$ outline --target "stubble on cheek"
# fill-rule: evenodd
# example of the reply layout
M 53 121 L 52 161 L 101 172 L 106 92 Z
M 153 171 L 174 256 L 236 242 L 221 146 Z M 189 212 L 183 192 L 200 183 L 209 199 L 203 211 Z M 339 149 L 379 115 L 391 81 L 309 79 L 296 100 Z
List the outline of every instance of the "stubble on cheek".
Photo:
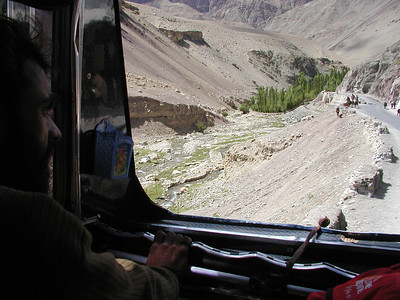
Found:
M 35 192 L 48 193 L 50 184 L 51 174 L 51 167 L 52 159 L 54 151 L 54 147 L 48 146 L 46 150 L 38 151 L 37 148 L 35 152 L 33 149 L 31 155 L 27 155 L 21 167 L 22 171 L 19 177 L 14 179 L 15 183 L 15 187 L 27 191 Z
M 52 165 L 54 149 L 51 145 L 46 150 L 46 151 L 39 161 L 32 173 L 33 178 L 37 178 L 32 182 L 35 182 L 36 188 L 38 192 L 48 193 L 49 191 L 51 176 Z M 34 189 L 34 187 L 31 188 Z

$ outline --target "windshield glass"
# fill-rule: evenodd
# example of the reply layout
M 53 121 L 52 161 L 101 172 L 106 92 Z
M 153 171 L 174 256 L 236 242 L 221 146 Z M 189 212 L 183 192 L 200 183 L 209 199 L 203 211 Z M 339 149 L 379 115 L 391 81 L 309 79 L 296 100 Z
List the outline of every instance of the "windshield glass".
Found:
M 103 118 L 108 118 L 112 124 L 122 132 L 126 132 L 125 116 L 122 103 L 122 94 L 121 81 L 119 77 L 120 67 L 117 55 L 117 37 L 116 33 L 114 12 L 112 3 L 103 1 L 85 1 L 84 18 L 83 43 L 82 90 L 81 129 L 83 133 L 93 129 Z
M 79 128 L 80 136 L 80 178 L 82 202 L 84 205 L 94 201 L 121 199 L 125 195 L 130 176 L 133 171 L 130 167 L 132 152 L 132 141 L 127 132 L 127 126 L 124 105 L 125 101 L 124 74 L 120 51 L 119 29 L 117 28 L 113 1 L 86 0 L 80 18 L 80 26 L 84 26 L 79 35 L 80 59 L 81 64 L 77 66 L 81 73 L 81 87 Z
M 294 4 L 274 10 L 267 7 L 244 7 L 231 10 L 224 6 L 216 7 L 206 3 L 188 6 L 185 1 L 166 2 L 158 8 L 136 3 L 141 1 L 121 1 L 122 8 L 121 21 L 132 133 L 137 177 L 152 200 L 176 213 L 183 214 L 287 224 L 316 225 L 321 217 L 328 216 L 331 221 L 330 228 L 352 231 L 400 233 L 398 193 L 398 142 L 397 113 L 399 90 L 395 75 L 398 69 L 399 47 L 391 37 L 400 32 L 398 10 L 393 1 L 364 4 L 358 0 L 339 14 L 333 7 L 309 7 L 314 4 Z M 375 23 L 364 21 L 375 14 L 380 16 Z M 308 12 L 319 11 L 310 16 Z

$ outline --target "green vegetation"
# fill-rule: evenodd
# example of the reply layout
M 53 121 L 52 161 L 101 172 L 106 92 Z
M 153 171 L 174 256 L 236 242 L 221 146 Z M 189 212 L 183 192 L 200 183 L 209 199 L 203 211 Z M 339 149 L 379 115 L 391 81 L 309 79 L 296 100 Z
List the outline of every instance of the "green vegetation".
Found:
M 160 160 L 161 160 L 165 157 L 165 153 L 152 151 L 148 149 L 140 148 L 136 148 L 135 151 L 135 164 L 137 169 L 139 167 L 139 163 L 142 166 L 152 165 L 159 164 Z M 153 155 L 152 159 L 147 162 L 142 162 L 142 159 L 145 157 L 150 155 L 151 154 Z
M 201 121 L 199 121 L 195 123 L 195 125 L 198 131 L 203 133 L 207 128 L 206 124 L 205 124 Z
M 349 70 L 350 69 L 346 67 L 339 71 L 333 68 L 329 74 L 324 75 L 319 73 L 311 79 L 307 79 L 303 73 L 300 73 L 295 83 L 287 89 L 282 89 L 279 91 L 273 87 L 259 87 L 257 95 L 251 98 L 250 107 L 255 111 L 271 113 L 272 112 L 284 112 L 295 108 L 302 104 L 306 100 L 313 100 L 322 90 L 334 92 L 338 86 L 342 81 L 344 77 Z
M 160 182 L 155 182 L 144 188 L 144 189 L 149 198 L 153 200 L 153 201 L 160 198 L 164 196 L 164 194 L 165 190 Z
M 197 163 L 208 158 L 209 156 L 210 148 L 198 148 L 200 149 L 196 149 L 195 153 L 190 157 L 186 159 L 186 161 L 175 166 L 167 169 L 164 169 L 158 173 L 155 177 L 155 179 L 161 181 L 166 180 L 170 180 L 174 178 L 173 172 L 174 170 L 183 172 L 187 169 L 189 164 Z
M 187 156 L 178 163 L 171 166 L 165 162 L 166 152 L 152 150 L 148 148 L 137 147 L 135 150 L 135 160 L 137 169 L 143 169 L 148 171 L 150 166 L 154 167 L 151 172 L 154 178 L 149 180 L 155 180 L 144 187 L 149 198 L 157 203 L 162 202 L 164 198 L 168 197 L 168 185 L 162 184 L 169 181 L 174 182 L 180 175 L 184 178 L 191 168 L 210 158 L 210 151 L 221 152 L 225 152 L 231 145 L 253 139 L 261 133 L 242 133 L 235 135 L 224 133 L 218 134 L 218 141 L 211 145 L 207 145 L 197 147 L 194 152 Z M 201 202 L 191 203 L 187 203 L 185 195 L 179 195 L 178 200 L 169 209 L 174 212 L 179 213 L 189 209 L 199 207 L 206 204 Z M 280 116 L 276 115 L 260 115 L 259 118 L 265 121 L 264 124 L 268 124 L 272 127 L 281 127 L 285 125 Z M 188 189 L 184 194 L 189 194 L 201 184 L 189 182 L 186 186 Z M 267 134 L 270 132 L 267 128 L 263 134 Z M 149 160 L 142 159 L 149 156 Z
M 250 108 L 248 104 L 247 103 L 243 103 L 240 108 L 240 112 L 241 110 L 243 114 L 246 114 L 250 112 Z
M 158 173 L 155 177 L 155 182 L 145 187 L 144 189 L 149 198 L 154 201 L 165 196 L 167 192 L 167 188 L 160 183 L 166 180 L 171 180 L 175 177 L 173 173 L 175 171 L 185 172 L 188 167 L 188 165 L 199 162 L 209 157 L 210 148 L 198 148 L 195 152 L 190 158 L 186 159 L 186 161 L 179 164 L 173 167 L 164 169 Z
M 182 197 L 178 197 L 177 201 L 169 208 L 171 211 L 178 214 L 190 209 L 197 208 L 199 207 L 199 204 L 197 203 L 190 202 L 182 199 Z M 184 193 L 191 196 L 200 185 L 201 184 L 192 184 L 188 186 L 187 187 L 187 191 Z M 192 198 L 192 197 L 193 196 L 189 197 Z
M 196 149 L 192 156 L 185 161 L 185 165 L 186 164 L 196 163 L 209 158 L 209 153 L 211 149 L 212 148 L 199 148 L 197 149 Z
M 164 180 L 168 179 L 168 180 L 172 178 L 173 177 L 172 174 L 174 170 L 178 170 L 178 167 L 174 168 L 170 168 L 160 171 L 155 177 L 156 180 Z

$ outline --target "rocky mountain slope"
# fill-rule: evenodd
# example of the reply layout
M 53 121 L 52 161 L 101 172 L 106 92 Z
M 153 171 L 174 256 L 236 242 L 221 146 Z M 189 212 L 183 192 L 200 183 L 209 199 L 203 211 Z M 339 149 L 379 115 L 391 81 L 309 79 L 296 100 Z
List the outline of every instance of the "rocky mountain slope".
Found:
M 255 29 L 244 24 L 232 25 L 206 20 L 192 20 L 176 17 L 150 6 L 123 2 L 122 24 L 124 52 L 129 94 L 132 100 L 136 97 L 142 97 L 172 104 L 181 104 L 197 106 L 204 110 L 217 114 L 224 110 L 229 110 L 233 107 L 238 108 L 243 101 L 248 101 L 255 92 L 258 86 L 274 86 L 278 88 L 287 87 L 301 71 L 311 77 L 318 72 L 327 72 L 333 67 L 342 67 L 341 63 L 332 56 L 311 43 L 300 38 L 287 39 L 286 36 Z
M 399 45 L 395 38 L 400 35 L 400 3 L 395 0 L 365 1 L 359 0 L 309 0 L 287 1 L 266 0 L 262 1 L 248 0 L 233 0 L 229 1 L 215 0 L 204 1 L 186 0 L 134 0 L 125 3 L 124 34 L 126 65 L 128 74 L 130 96 L 143 96 L 163 101 L 193 105 L 215 113 L 234 107 L 238 108 L 241 102 L 249 100 L 257 86 L 274 86 L 280 88 L 288 86 L 300 71 L 311 77 L 318 71 L 325 72 L 330 68 L 340 66 L 339 59 L 353 68 L 339 90 L 368 92 L 390 103 L 399 98 Z M 147 3 L 145 6 L 133 2 Z
M 261 1 L 255 0 L 209 0 L 205 1 L 183 0 L 154 0 L 150 1 L 142 0 L 134 0 L 157 7 L 176 15 L 188 18 L 214 18 L 228 22 L 243 22 L 260 29 L 289 34 L 307 39 L 337 53 L 348 65 L 355 65 L 375 57 L 380 54 L 395 41 L 400 32 L 400 6 L 397 0 L 383 0 L 375 1 L 353 0 L 265 0 Z
M 265 24 L 261 28 L 270 30 L 289 33 L 298 36 L 304 37 L 319 44 L 341 56 L 347 56 L 348 61 L 352 61 L 356 64 L 375 58 L 379 55 L 396 40 L 400 33 L 400 16 L 399 18 L 400 7 L 399 2 L 395 0 L 372 1 L 354 0 L 315 0 L 302 5 L 298 5 L 293 9 L 286 12 L 273 19 L 271 23 Z
M 157 7 L 140 4 L 125 4 L 122 19 L 123 39 L 133 131 L 137 175 L 148 193 L 161 204 L 183 213 L 272 222 L 314 225 L 318 219 L 326 214 L 334 220 L 332 227 L 351 230 L 393 232 L 393 228 L 399 228 L 394 203 L 382 198 L 397 185 L 396 176 L 389 180 L 386 174 L 382 196 L 370 197 L 378 188 L 387 167 L 376 169 L 378 159 L 385 158 L 391 144 L 382 137 L 387 131 L 381 129 L 378 123 L 350 108 L 340 119 L 334 112 L 335 108 L 344 101 L 346 95 L 339 95 L 336 101 L 320 99 L 286 114 L 264 114 L 252 112 L 244 115 L 231 109 L 250 97 L 258 85 L 287 86 L 294 75 L 301 71 L 309 74 L 340 65 L 334 52 L 323 50 L 323 39 L 344 42 L 333 49 L 353 64 L 357 61 L 367 61 L 363 68 L 354 67 L 341 87 L 343 91 L 354 91 L 354 87 L 382 95 L 397 89 L 397 48 L 396 43 L 381 57 L 369 60 L 377 51 L 373 39 L 372 23 L 377 33 L 387 33 L 376 37 L 380 47 L 386 48 L 396 41 L 385 30 L 385 25 L 395 33 L 399 24 L 386 9 L 385 3 L 396 12 L 394 1 L 321 1 L 269 1 L 274 13 L 269 18 L 269 24 L 302 7 L 325 3 L 323 15 L 337 16 L 314 26 L 328 30 L 321 36 L 296 37 L 292 35 L 262 30 L 241 22 L 223 22 L 213 19 L 229 5 L 233 5 L 228 17 L 241 10 L 235 4 L 260 4 L 268 1 L 173 1 L 162 0 L 149 3 Z M 196 121 L 209 122 L 210 117 L 217 126 L 207 128 L 204 133 L 181 134 Z M 389 226 L 377 226 L 377 219 L 386 221 L 388 214 L 389 209 L 394 223 Z M 366 10 L 363 16 L 358 15 L 353 2 Z M 335 17 L 346 16 L 339 30 Z M 364 27 L 359 24 L 371 12 L 373 17 L 365 19 Z M 343 4 L 337 12 L 328 10 Z M 378 7 L 386 20 L 381 20 Z M 349 19 L 357 25 L 345 24 Z M 385 144 L 383 151 L 377 145 Z M 298 16 L 306 16 L 299 11 Z
M 359 92 L 372 94 L 389 103 L 398 101 L 400 88 L 400 40 L 388 48 L 378 59 L 361 64 L 355 67 L 347 74 L 339 88 L 340 91 L 347 92 Z

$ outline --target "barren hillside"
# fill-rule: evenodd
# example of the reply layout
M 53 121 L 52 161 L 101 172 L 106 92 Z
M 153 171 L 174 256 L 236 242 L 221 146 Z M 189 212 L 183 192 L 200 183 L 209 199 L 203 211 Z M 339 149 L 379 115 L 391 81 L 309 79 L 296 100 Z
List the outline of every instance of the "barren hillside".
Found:
M 400 87 L 400 67 L 399 63 L 400 59 L 400 40 L 389 47 L 376 59 L 359 65 L 353 68 L 347 75 L 338 89 L 345 92 L 350 92 L 359 91 L 365 93 L 372 94 L 389 103 L 393 103 L 399 107 L 400 103 L 398 103 Z
M 238 22 L 248 24 L 255 28 L 276 32 L 289 34 L 297 37 L 301 37 L 320 45 L 323 49 L 334 51 L 337 55 L 342 57 L 342 61 L 351 66 L 373 59 L 393 43 L 397 41 L 400 31 L 400 6 L 398 0 L 380 0 L 376 1 L 354 0 L 303 0 L 289 1 L 265 0 L 261 1 L 251 0 L 233 0 L 229 1 L 217 0 L 201 1 L 202 5 L 198 6 L 198 1 L 178 0 L 171 1 L 167 0 L 138 0 L 142 3 L 145 2 L 149 5 L 157 7 L 172 14 L 190 19 L 209 18 L 214 18 L 228 22 Z
M 400 3 L 396 0 L 370 1 L 358 0 L 315 0 L 302 5 L 300 5 L 276 17 L 270 23 L 261 25 L 261 28 L 269 30 L 288 33 L 306 38 L 322 46 L 326 49 L 333 51 L 345 61 L 352 65 L 361 63 L 377 57 L 388 47 L 399 39 L 400 33 Z
M 320 217 L 327 215 L 335 222 L 340 222 L 343 217 L 349 222 L 353 222 L 351 216 L 342 216 L 341 207 L 347 204 L 349 200 L 345 200 L 347 188 L 351 185 L 351 178 L 355 175 L 355 171 L 373 165 L 375 153 L 373 149 L 372 140 L 366 143 L 365 136 L 369 121 L 349 112 L 342 118 L 337 118 L 333 109 L 324 109 L 323 113 L 316 112 L 315 108 L 309 107 L 310 116 L 299 124 L 291 125 L 270 135 L 266 135 L 232 147 L 226 157 L 225 171 L 220 178 L 196 189 L 189 196 L 191 201 L 185 201 L 183 196 L 182 202 L 194 207 L 184 213 L 239 219 L 245 219 L 266 222 L 314 225 Z M 265 156 L 260 155 L 265 151 Z
M 396 190 L 394 178 L 385 173 L 387 166 L 395 167 L 391 150 L 394 133 L 389 133 L 382 124 L 358 113 L 357 108 L 344 109 L 342 118 L 336 117 L 335 107 L 344 101 L 345 95 L 333 99 L 320 97 L 312 103 L 285 114 L 236 113 L 228 116 L 229 123 L 207 129 L 205 133 L 197 133 L 181 136 L 161 131 L 156 122 L 149 126 L 155 130 L 152 135 L 141 133 L 140 129 L 133 130 L 136 137 L 135 156 L 138 176 L 149 195 L 158 198 L 156 202 L 178 213 L 266 222 L 313 225 L 324 215 L 331 219 L 331 228 L 346 229 L 352 231 L 399 232 L 394 229 L 398 224 L 395 198 L 382 199 L 388 188 Z M 375 207 L 375 211 L 371 212 L 370 207 Z
M 126 70 L 128 74 L 128 87 L 130 96 L 144 96 L 171 103 L 182 103 L 200 106 L 214 111 L 230 108 L 227 104 L 234 104 L 238 107 L 242 101 L 248 101 L 258 86 L 266 86 L 287 87 L 300 72 L 313 76 L 319 71 L 326 72 L 332 67 L 342 65 L 318 47 L 299 38 L 295 39 L 296 45 L 288 40 L 284 36 L 255 29 L 243 24 L 237 25 L 230 25 L 218 22 L 193 20 L 175 17 L 170 14 L 152 7 L 136 4 L 132 6 L 126 3 L 123 18 L 123 39 Z M 193 40 L 194 33 L 198 35 L 198 40 Z
M 398 227 L 396 205 L 388 200 L 388 206 L 381 205 L 373 196 L 382 181 L 382 172 L 377 163 L 391 149 L 381 136 L 387 131 L 373 120 L 359 115 L 355 109 L 346 110 L 341 119 L 335 115 L 335 108 L 344 102 L 344 97 L 325 101 L 320 98 L 291 112 L 284 114 L 241 113 L 233 109 L 250 98 L 258 86 L 286 87 L 300 71 L 310 76 L 318 71 L 323 72 L 342 65 L 336 55 L 353 64 L 371 57 L 394 42 L 389 31 L 397 32 L 400 23 L 394 18 L 397 6 L 395 1 L 327 1 L 323 0 L 297 1 L 194 1 L 150 1 L 154 7 L 142 4 L 125 4 L 122 24 L 125 59 L 138 176 L 149 195 L 160 204 L 182 213 L 270 222 L 314 225 L 321 216 L 327 215 L 334 221 L 332 227 L 351 230 L 393 232 L 393 227 Z M 382 93 L 397 85 L 397 52 L 390 50 L 399 48 L 394 44 L 382 58 L 353 70 L 343 85 L 343 90 L 353 91 L 356 81 L 372 86 L 378 77 L 384 77 L 377 86 Z M 242 9 L 247 9 L 249 4 L 268 2 L 275 9 L 268 24 L 282 33 L 261 30 L 246 24 L 246 19 L 222 21 L 213 19 L 216 9 L 228 17 L 241 12 L 235 5 L 242 4 Z M 204 133 L 192 132 L 194 123 L 200 120 L 209 126 Z M 393 176 L 390 183 L 384 183 L 383 195 L 387 189 L 397 190 Z M 200 2 L 209 4 L 208 10 L 197 6 Z M 390 214 L 391 224 L 382 221 Z M 249 17 L 255 18 L 257 10 L 253 10 Z M 373 66 L 373 76 L 367 72 Z M 230 3 L 228 11 L 223 3 Z M 368 207 L 375 207 L 373 215 Z

